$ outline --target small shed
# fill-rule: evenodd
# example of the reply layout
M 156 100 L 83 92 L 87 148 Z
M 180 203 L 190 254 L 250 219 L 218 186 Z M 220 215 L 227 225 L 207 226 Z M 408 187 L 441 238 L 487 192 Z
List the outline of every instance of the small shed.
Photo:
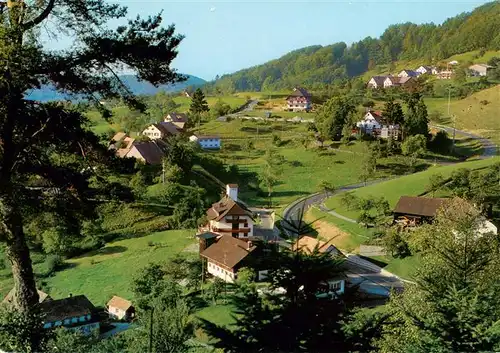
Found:
M 135 309 L 130 301 L 127 300 L 118 296 L 113 296 L 107 304 L 107 308 L 110 318 L 114 318 L 120 320 L 129 320 L 135 317 Z
M 423 223 L 431 223 L 438 211 L 443 205 L 447 199 L 443 198 L 411 197 L 413 196 L 401 196 L 394 210 L 394 221 L 401 224 L 414 226 L 415 225 Z

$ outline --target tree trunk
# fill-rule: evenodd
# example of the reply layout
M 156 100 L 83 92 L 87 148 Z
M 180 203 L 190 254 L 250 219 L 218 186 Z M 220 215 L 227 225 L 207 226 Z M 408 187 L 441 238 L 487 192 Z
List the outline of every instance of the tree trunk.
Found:
M 22 312 L 29 313 L 38 303 L 39 297 L 37 292 L 29 250 L 22 227 L 22 219 L 20 214 L 14 206 L 7 206 L 3 202 L 4 208 L 2 211 L 3 225 L 6 234 L 7 246 L 7 257 L 11 263 L 14 282 L 14 292 L 13 303 L 16 308 Z

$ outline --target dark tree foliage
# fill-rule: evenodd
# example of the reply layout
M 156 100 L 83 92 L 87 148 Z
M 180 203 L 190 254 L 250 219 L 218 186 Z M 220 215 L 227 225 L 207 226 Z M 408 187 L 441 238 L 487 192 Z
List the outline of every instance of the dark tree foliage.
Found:
M 392 98 L 391 100 L 387 101 L 384 107 L 383 116 L 387 119 L 388 123 L 396 125 L 397 124 L 401 126 L 404 122 L 404 114 L 400 103 L 395 102 Z
M 193 94 L 191 103 L 190 108 L 190 112 L 194 114 L 200 114 L 204 112 L 208 112 L 209 110 L 208 104 L 203 93 L 201 89 L 198 88 Z
M 88 179 L 94 173 L 81 173 L 82 169 L 94 171 L 94 166 L 107 163 L 108 154 L 97 138 L 87 129 L 88 121 L 79 111 L 58 103 L 43 103 L 25 99 L 26 93 L 45 84 L 52 85 L 61 92 L 80 95 L 96 105 L 106 117 L 110 114 L 98 101 L 102 99 L 122 98 L 131 108 L 144 109 L 144 105 L 119 81 L 114 70 L 125 68 L 135 70 L 138 78 L 156 84 L 172 83 L 182 79 L 170 67 L 183 36 L 176 35 L 174 26 L 162 27 L 160 14 L 146 19 L 137 18 L 113 30 L 106 27 L 107 21 L 122 18 L 126 15 L 126 8 L 100 0 L 70 0 L 24 1 L 5 1 L 0 7 L 0 65 L 1 69 L 0 90 L 2 98 L 0 105 L 0 198 L 1 227 L 0 239 L 7 243 L 7 254 L 12 266 L 15 290 L 14 304 L 17 308 L 26 313 L 33 311 L 38 301 L 29 251 L 23 229 L 26 217 L 49 209 L 62 216 L 70 224 L 78 224 L 82 216 L 90 217 L 94 209 L 85 202 L 90 196 L 96 197 L 96 191 L 91 192 Z M 72 37 L 75 45 L 69 50 L 53 51 L 43 49 L 39 34 L 47 26 Z M 43 181 L 45 187 L 30 187 L 33 181 Z M 37 342 L 33 342 L 28 349 L 36 350 Z
M 449 19 L 440 25 L 404 23 L 389 26 L 379 38 L 368 37 L 349 46 L 344 41 L 327 46 L 311 46 L 292 51 L 278 59 L 228 75 L 224 75 L 206 88 L 228 93 L 236 91 L 260 91 L 286 89 L 299 85 L 313 87 L 323 83 L 332 84 L 363 73 L 381 64 L 387 65 L 397 60 L 412 60 L 419 59 L 430 64 L 457 54 L 479 49 L 500 50 L 500 3 L 491 2 L 477 8 L 472 13 L 464 13 Z

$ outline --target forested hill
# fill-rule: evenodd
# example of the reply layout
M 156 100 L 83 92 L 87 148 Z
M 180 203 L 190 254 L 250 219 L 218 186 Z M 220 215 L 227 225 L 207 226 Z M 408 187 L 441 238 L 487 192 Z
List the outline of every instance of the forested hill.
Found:
M 219 80 L 210 84 L 207 88 L 217 88 L 223 92 L 240 91 L 261 91 L 288 88 L 298 85 L 312 86 L 319 83 L 331 83 L 337 80 L 359 75 L 380 64 L 387 64 L 399 60 L 421 59 L 427 64 L 436 63 L 453 55 L 479 49 L 492 50 L 500 50 L 500 3 L 492 2 L 477 8 L 469 13 L 464 13 L 449 19 L 438 26 L 432 23 L 419 25 L 409 23 L 390 25 L 378 39 L 368 37 L 348 47 L 346 43 L 342 42 L 327 46 L 312 46 L 293 51 L 276 60 L 231 74 L 222 76 Z

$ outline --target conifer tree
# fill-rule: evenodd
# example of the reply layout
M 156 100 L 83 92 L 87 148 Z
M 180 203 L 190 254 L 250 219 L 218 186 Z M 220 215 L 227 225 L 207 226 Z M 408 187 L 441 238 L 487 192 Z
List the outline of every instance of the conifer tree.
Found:
M 204 94 L 200 88 L 198 88 L 193 94 L 191 103 L 190 108 L 190 112 L 193 114 L 201 114 L 209 111 L 208 103 L 207 102 Z

